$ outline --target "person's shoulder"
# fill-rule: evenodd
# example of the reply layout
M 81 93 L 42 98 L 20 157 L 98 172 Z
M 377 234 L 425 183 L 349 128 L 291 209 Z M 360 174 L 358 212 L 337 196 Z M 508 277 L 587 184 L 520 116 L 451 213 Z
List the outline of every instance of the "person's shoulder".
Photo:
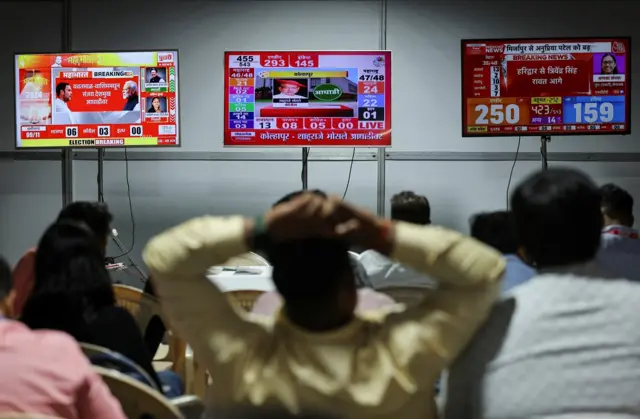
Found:
M 30 351 L 35 351 L 42 352 L 43 356 L 57 360 L 61 359 L 72 360 L 84 360 L 85 358 L 77 341 L 72 337 L 64 332 L 51 330 L 29 330 L 23 335 L 21 341 L 23 345 L 29 345 Z

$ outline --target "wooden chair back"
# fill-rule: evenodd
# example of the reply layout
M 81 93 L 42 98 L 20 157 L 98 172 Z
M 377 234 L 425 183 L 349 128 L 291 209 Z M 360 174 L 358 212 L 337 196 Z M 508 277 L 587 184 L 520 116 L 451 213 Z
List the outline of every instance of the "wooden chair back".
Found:
M 90 359 L 103 356 L 112 361 L 119 366 L 120 362 L 126 368 L 139 375 L 146 381 L 148 385 L 160 391 L 154 381 L 145 370 L 134 362 L 126 358 L 119 353 L 103 347 L 102 346 L 85 343 L 80 343 L 80 346 L 85 356 Z
M 99 367 L 93 367 L 101 377 L 110 390 L 114 397 L 118 399 L 127 417 L 136 419 L 146 415 L 157 418 L 170 419 L 184 419 L 184 417 L 176 407 L 172 405 L 168 399 L 158 392 L 151 389 L 136 380 L 116 371 Z

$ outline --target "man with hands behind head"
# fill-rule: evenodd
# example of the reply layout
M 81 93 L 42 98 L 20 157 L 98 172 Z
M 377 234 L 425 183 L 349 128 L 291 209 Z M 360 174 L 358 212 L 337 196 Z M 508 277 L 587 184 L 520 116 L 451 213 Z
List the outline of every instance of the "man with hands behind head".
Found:
M 442 228 L 384 220 L 335 198 L 326 198 L 311 194 L 303 194 L 294 199 L 276 206 L 259 218 L 205 216 L 188 221 L 153 238 L 143 252 L 164 309 L 177 333 L 186 339 L 203 365 L 212 373 L 211 404 L 213 410 L 227 416 L 246 407 L 283 408 L 293 413 L 320 412 L 336 417 L 357 418 L 436 417 L 433 395 L 433 382 L 460 352 L 485 319 L 498 293 L 505 264 L 499 253 L 476 240 Z M 385 311 L 361 314 L 355 312 L 357 293 L 348 254 L 350 244 L 374 249 L 440 281 L 440 286 L 427 301 L 402 312 L 397 306 Z M 274 318 L 263 319 L 246 314 L 229 302 L 222 292 L 205 277 L 208 268 L 251 249 L 264 251 L 273 265 L 273 281 L 285 301 L 281 311 Z

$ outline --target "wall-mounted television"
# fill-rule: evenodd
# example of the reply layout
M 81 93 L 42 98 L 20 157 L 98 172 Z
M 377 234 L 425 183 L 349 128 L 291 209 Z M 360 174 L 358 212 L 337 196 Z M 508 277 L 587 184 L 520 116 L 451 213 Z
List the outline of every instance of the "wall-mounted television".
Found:
M 361 147 L 387 147 L 391 145 L 391 53 L 387 51 L 330 51 L 225 51 L 224 105 L 225 109 L 224 145 L 244 147 L 314 147 L 330 146 Z
M 630 38 L 625 37 L 607 38 L 502 39 L 462 40 L 462 137 L 629 134 L 631 129 L 630 113 L 631 73 Z
M 90 52 L 32 54 L 15 54 L 15 96 L 16 148 L 144 147 L 180 146 L 178 50 L 163 50 L 158 51 Z

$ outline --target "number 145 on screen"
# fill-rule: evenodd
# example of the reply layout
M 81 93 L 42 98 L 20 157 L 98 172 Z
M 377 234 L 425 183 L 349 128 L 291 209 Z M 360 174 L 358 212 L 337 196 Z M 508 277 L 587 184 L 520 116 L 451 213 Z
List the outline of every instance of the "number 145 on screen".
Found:
M 579 124 L 584 123 L 588 124 L 597 123 L 624 123 L 626 118 L 624 96 L 602 97 L 586 97 L 565 97 L 563 103 L 564 124 Z

